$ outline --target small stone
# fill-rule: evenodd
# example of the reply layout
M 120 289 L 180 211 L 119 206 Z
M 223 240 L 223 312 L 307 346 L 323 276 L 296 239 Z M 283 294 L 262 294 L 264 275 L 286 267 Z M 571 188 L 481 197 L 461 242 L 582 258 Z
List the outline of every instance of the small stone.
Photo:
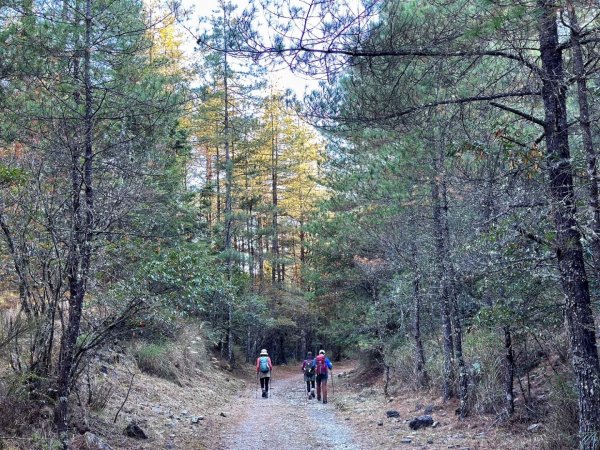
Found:
M 84 435 L 85 444 L 87 449 L 92 450 L 113 450 L 109 445 L 96 435 L 88 431 Z
M 200 421 L 204 420 L 204 417 L 202 416 L 194 416 L 191 418 L 191 422 L 192 424 L 196 424 Z
M 134 422 L 130 422 L 129 424 L 124 431 L 124 434 L 129 437 L 131 437 L 137 439 L 147 439 L 147 436 L 143 430 Z
M 386 411 L 386 416 L 389 418 L 396 418 L 400 417 L 400 413 L 396 410 L 390 410 Z
M 379 421 L 377 425 L 379 426 L 383 426 L 383 421 Z
M 402 438 L 400 442 L 403 443 L 407 444 L 412 442 L 412 439 L 407 437 L 403 438 Z
M 533 424 L 528 427 L 527 430 L 533 432 L 538 431 L 541 426 L 540 422 L 535 424 Z
M 429 415 L 423 415 L 418 417 L 417 417 L 410 421 L 409 426 L 411 429 L 416 430 L 425 427 L 432 426 L 434 422 L 433 418 Z
M 222 417 L 227 417 L 227 414 L 223 412 L 221 412 L 220 415 Z
M 180 414 L 184 416 L 187 415 L 188 415 L 188 411 L 187 410 L 183 410 Z
M 427 442 L 427 444 L 431 444 L 430 445 L 434 443 L 435 442 L 431 439 L 428 439 Z
M 434 421 L 434 423 L 432 425 L 433 428 L 437 428 L 440 424 L 438 421 Z

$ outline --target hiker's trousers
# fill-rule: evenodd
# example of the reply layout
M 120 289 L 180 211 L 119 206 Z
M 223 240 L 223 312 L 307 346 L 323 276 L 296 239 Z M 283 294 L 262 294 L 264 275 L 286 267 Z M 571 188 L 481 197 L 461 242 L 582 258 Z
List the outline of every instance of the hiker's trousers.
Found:
M 320 401 L 322 396 L 323 401 L 326 402 L 327 400 L 327 374 L 322 374 L 324 375 L 317 375 L 316 377 L 317 395 L 317 400 Z
M 260 378 L 261 389 L 267 392 L 268 392 L 269 388 L 269 382 L 270 378 L 268 377 L 262 377 L 264 378 Z

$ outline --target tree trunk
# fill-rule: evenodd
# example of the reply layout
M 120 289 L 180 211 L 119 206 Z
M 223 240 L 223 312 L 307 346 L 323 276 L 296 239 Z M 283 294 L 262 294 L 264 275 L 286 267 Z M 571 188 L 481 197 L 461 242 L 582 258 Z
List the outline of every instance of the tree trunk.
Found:
M 272 283 L 279 282 L 281 277 L 279 267 L 279 252 L 278 229 L 278 213 L 277 209 L 278 205 L 277 178 L 278 162 L 278 149 L 277 136 L 278 130 L 276 130 L 274 116 L 274 112 L 271 112 L 271 130 L 272 134 L 271 151 L 271 165 L 272 199 L 272 252 L 273 258 L 271 275 Z
M 512 338 L 509 326 L 504 326 L 504 338 L 506 374 L 505 377 L 505 392 L 507 404 L 507 411 L 510 416 L 514 413 L 514 376 L 515 368 L 514 355 L 512 343 Z
M 57 379 L 57 392 L 58 400 L 55 410 L 55 421 L 57 429 L 63 440 L 68 427 L 68 399 L 71 387 L 76 343 L 79 334 L 91 258 L 91 243 L 93 236 L 94 214 L 93 167 L 93 96 L 91 78 L 91 43 L 92 21 L 91 0 L 85 0 L 85 37 L 83 57 L 84 66 L 83 71 L 85 111 L 83 124 L 84 128 L 83 138 L 84 146 L 83 177 L 79 166 L 81 154 L 78 145 L 73 151 L 71 172 L 72 190 L 72 208 L 71 212 L 72 230 L 69 254 L 69 312 L 67 326 L 62 334 Z M 82 185 L 85 205 L 83 211 L 81 203 Z M 78 93 L 75 101 L 79 101 Z M 78 79 L 76 72 L 74 78 Z
M 591 235 L 589 238 L 594 259 L 594 264 L 597 273 L 600 269 L 600 208 L 597 169 L 597 158 L 593 144 L 589 108 L 588 93 L 583 54 L 580 42 L 580 28 L 578 24 L 576 13 L 573 3 L 569 2 L 567 6 L 569 20 L 571 28 L 571 36 L 573 60 L 573 71 L 577 81 L 577 88 L 579 108 L 579 122 L 582 135 L 583 148 L 586 156 L 589 194 L 589 206 L 591 214 L 591 219 L 590 223 Z
M 542 79 L 542 94 L 545 116 L 545 133 L 549 187 L 557 236 L 556 251 L 562 288 L 566 298 L 565 312 L 567 328 L 569 333 L 573 367 L 577 383 L 579 402 L 579 417 L 580 449 L 591 450 L 597 448 L 600 429 L 600 367 L 597 348 L 594 319 L 590 299 L 589 286 L 584 261 L 579 224 L 577 224 L 567 118 L 566 91 L 562 52 L 560 48 L 556 14 L 557 6 L 555 0 L 538 0 L 541 9 L 539 35 L 543 74 Z
M 426 368 L 425 361 L 424 349 L 421 336 L 420 322 L 421 318 L 421 302 L 420 279 L 420 275 L 415 273 L 413 281 L 413 335 L 415 347 L 415 371 L 417 378 L 418 386 L 425 389 L 429 384 L 429 376 Z
M 437 155 L 434 158 L 434 172 L 431 183 L 431 189 L 436 247 L 437 258 L 436 259 L 438 282 L 440 297 L 440 308 L 444 341 L 443 396 L 444 400 L 448 400 L 454 396 L 454 348 L 451 311 L 452 307 L 450 296 L 446 260 L 445 235 L 443 221 L 443 211 L 439 179 L 443 163 Z
M 220 175 L 221 171 L 219 147 L 216 145 L 215 161 L 216 183 L 216 223 L 219 224 L 221 223 L 221 186 Z
M 257 230 L 258 240 L 257 244 L 258 258 L 258 291 L 261 292 L 263 287 L 264 279 L 264 250 L 263 252 L 264 247 L 262 229 L 262 218 L 257 216 Z
M 225 28 L 224 33 L 224 57 L 223 61 L 224 77 L 224 121 L 225 175 L 225 210 L 224 214 L 225 220 L 225 232 L 224 241 L 227 276 L 229 281 L 231 281 L 232 275 L 232 229 L 233 225 L 232 204 L 233 162 L 230 152 L 230 124 L 229 115 L 228 62 L 227 31 Z M 227 357 L 229 362 L 233 363 L 233 298 L 229 297 L 228 302 L 227 327 Z M 228 10 L 224 5 L 223 9 L 224 21 L 224 27 L 228 27 L 229 23 Z

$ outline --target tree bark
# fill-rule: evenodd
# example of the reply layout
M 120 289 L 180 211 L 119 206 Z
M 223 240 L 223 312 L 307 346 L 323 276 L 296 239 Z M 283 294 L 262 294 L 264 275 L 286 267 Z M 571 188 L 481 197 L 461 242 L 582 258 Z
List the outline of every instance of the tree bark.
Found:
M 224 241 L 227 276 L 229 281 L 231 281 L 232 275 L 232 229 L 233 225 L 232 204 L 233 162 L 230 152 L 230 137 L 229 98 L 228 79 L 229 75 L 228 68 L 228 30 L 226 29 L 229 25 L 228 7 L 223 4 L 224 32 L 224 52 L 223 56 L 224 84 L 224 121 L 225 175 L 225 232 Z M 233 362 L 233 299 L 230 295 L 228 299 L 227 336 L 227 356 L 229 363 Z
M 598 434 L 600 430 L 600 367 L 597 348 L 594 318 L 591 306 L 588 280 L 585 268 L 582 244 L 577 220 L 568 132 L 565 77 L 557 24 L 557 6 L 555 0 L 538 0 L 541 13 L 539 19 L 539 37 L 542 66 L 544 75 L 542 79 L 542 94 L 545 116 L 545 134 L 549 187 L 557 236 L 556 251 L 562 288 L 566 298 L 565 313 L 579 400 L 579 420 L 580 448 L 590 450 L 598 448 Z
M 429 376 L 426 367 L 424 349 L 421 336 L 421 328 L 420 324 L 421 318 L 421 302 L 420 279 L 420 275 L 415 273 L 413 281 L 413 334 L 415 349 L 415 371 L 417 378 L 418 387 L 425 388 L 429 386 Z
M 579 121 L 582 138 L 583 148 L 586 156 L 588 180 L 589 198 L 589 206 L 591 214 L 590 226 L 591 232 L 589 239 L 594 259 L 594 264 L 596 272 L 600 271 L 600 208 L 597 169 L 597 156 L 593 145 L 589 107 L 587 83 L 582 49 L 580 41 L 580 36 L 581 30 L 579 26 L 575 9 L 573 3 L 569 1 L 567 8 L 571 31 L 573 71 L 577 81 L 577 90 L 579 109 Z
M 273 285 L 276 282 L 281 282 L 281 275 L 279 259 L 278 219 L 278 172 L 278 140 L 277 138 L 278 130 L 275 123 L 275 112 L 271 110 L 271 172 L 272 194 L 272 252 L 273 258 L 271 276 Z M 275 98 L 273 95 L 272 98 L 273 103 L 275 102 Z
M 509 326 L 504 326 L 504 338 L 506 374 L 505 377 L 505 391 L 507 406 L 507 411 L 510 416 L 514 413 L 514 378 L 515 366 L 511 332 Z
M 443 221 L 443 211 L 439 178 L 442 170 L 443 158 L 440 163 L 438 155 L 434 155 L 434 172 L 431 183 L 431 190 L 436 248 L 437 257 L 436 260 L 438 281 L 440 300 L 440 308 L 444 343 L 443 394 L 444 400 L 450 400 L 454 395 L 454 346 L 451 311 L 452 308 L 449 289 L 448 276 L 446 268 L 446 259 L 447 253 Z
M 63 440 L 68 429 L 68 398 L 70 393 L 76 344 L 79 334 L 91 258 L 94 221 L 93 160 L 93 92 L 91 78 L 91 45 L 92 19 L 91 0 L 85 0 L 85 29 L 83 55 L 83 88 L 84 94 L 83 147 L 83 172 L 80 167 L 81 153 L 79 144 L 73 151 L 71 172 L 72 194 L 71 215 L 72 229 L 69 253 L 69 312 L 67 325 L 62 334 L 57 379 L 57 392 L 58 400 L 55 410 L 55 421 L 59 434 Z M 82 186 L 83 190 L 84 205 L 81 204 Z M 80 97 L 76 92 L 76 103 Z M 77 72 L 73 78 L 78 79 Z

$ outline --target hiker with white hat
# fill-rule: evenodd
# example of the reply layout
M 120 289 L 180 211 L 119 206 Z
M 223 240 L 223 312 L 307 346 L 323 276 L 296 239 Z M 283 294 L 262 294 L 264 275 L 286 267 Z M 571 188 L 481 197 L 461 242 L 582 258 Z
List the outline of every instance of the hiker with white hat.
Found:
M 325 350 L 320 350 L 318 356 L 314 359 L 314 363 L 316 375 L 317 399 L 319 401 L 323 398 L 323 403 L 326 404 L 327 402 L 327 385 L 328 373 L 333 367 L 331 361 L 325 355 Z
M 257 377 L 259 377 L 262 391 L 262 398 L 268 398 L 269 386 L 269 380 L 270 382 L 272 368 L 273 368 L 271 360 L 266 349 L 261 349 L 260 355 L 257 359 L 256 363 L 256 367 Z

